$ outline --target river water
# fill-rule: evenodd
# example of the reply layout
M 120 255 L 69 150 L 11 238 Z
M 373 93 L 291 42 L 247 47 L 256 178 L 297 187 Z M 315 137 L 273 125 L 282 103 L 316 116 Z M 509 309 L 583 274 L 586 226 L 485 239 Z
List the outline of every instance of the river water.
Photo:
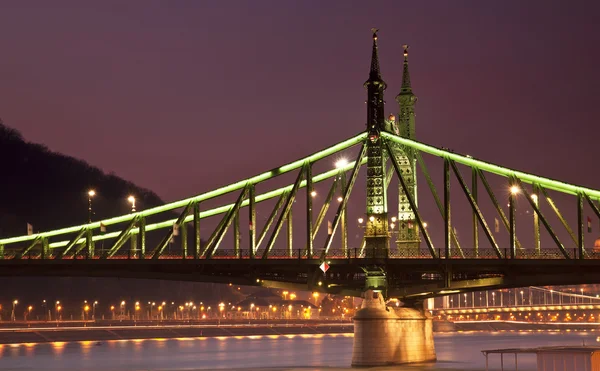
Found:
M 207 338 L 156 339 L 104 341 L 100 343 L 93 341 L 60 343 L 0 345 L 0 371 L 8 370 L 119 371 L 169 371 L 225 369 L 232 370 L 341 370 L 350 368 L 353 341 L 352 334 L 332 335 L 284 335 Z M 600 339 L 595 332 L 569 332 L 565 333 L 549 332 L 516 332 L 486 333 L 469 333 L 436 334 L 435 340 L 438 362 L 432 365 L 420 366 L 376 368 L 382 370 L 484 370 L 485 360 L 480 351 L 486 349 L 556 345 L 600 345 Z M 519 370 L 535 370 L 535 360 L 534 355 L 520 355 L 519 360 Z M 499 356 L 494 355 L 490 357 L 490 370 L 500 370 Z M 505 358 L 505 370 L 514 370 L 514 358 L 511 354 Z

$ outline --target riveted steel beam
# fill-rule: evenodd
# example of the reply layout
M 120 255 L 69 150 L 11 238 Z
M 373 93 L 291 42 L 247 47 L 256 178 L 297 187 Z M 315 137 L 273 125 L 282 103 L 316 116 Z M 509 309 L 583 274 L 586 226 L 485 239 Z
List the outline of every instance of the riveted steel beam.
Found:
M 427 183 L 443 220 L 445 220 L 444 206 L 438 195 L 435 185 L 432 180 L 422 156 L 419 151 L 415 151 L 416 158 L 421 170 L 425 177 Z M 451 230 L 451 235 L 452 243 L 458 250 L 460 255 L 464 258 L 464 254 L 460 245 L 458 239 L 454 230 Z
M 317 235 L 321 225 L 324 219 L 329 208 L 337 187 L 339 181 L 339 177 L 335 177 L 330 188 L 322 206 L 315 222 L 315 223 L 312 235 L 312 239 L 313 243 Z M 308 258 L 314 256 L 314 251 L 308 251 L 308 244 L 306 249 Z
M 547 202 L 558 218 L 567 231 L 574 243 L 577 244 L 578 240 L 573 231 L 552 199 L 544 188 L 540 186 L 537 187 L 542 191 L 542 192 Z
M 291 210 L 297 191 L 299 188 L 305 174 L 307 164 L 306 163 L 300 171 L 292 188 L 285 201 L 282 212 L 278 219 L 273 231 L 270 237 L 262 256 L 263 260 L 267 258 L 274 245 L 276 239 L 284 222 L 288 215 Z
M 579 259 L 584 259 L 585 255 L 584 241 L 583 210 L 583 196 L 580 192 L 577 197 L 577 204 L 578 226 L 577 230 L 578 232 L 578 255 Z
M 256 244 L 255 253 L 257 252 L 260 246 L 273 222 L 278 211 L 282 206 L 287 198 L 289 192 L 286 192 L 281 195 L 271 213 L 269 216 Z
M 321 257 L 322 259 L 326 258 L 328 252 L 330 248 L 336 231 L 340 223 L 342 215 L 342 211 L 346 208 L 347 203 L 355 182 L 357 178 L 362 162 L 367 150 L 367 144 L 368 143 L 364 142 L 353 168 L 351 177 L 349 182 L 344 191 L 344 196 L 343 194 L 342 200 L 339 205 L 332 224 L 332 229 L 331 234 L 328 234 L 324 246 Z
M 44 236 L 38 236 L 32 243 L 15 255 L 14 259 L 20 259 L 29 252 L 39 243 L 40 243 L 43 237 Z
M 503 210 L 500 206 L 497 199 L 490 186 L 484 173 L 479 169 L 477 169 L 478 174 L 490 199 L 502 221 L 503 225 L 504 225 L 506 230 L 510 233 L 509 221 L 506 215 Z M 518 249 L 522 249 L 520 242 L 515 235 L 515 244 Z
M 249 221 L 249 256 L 251 259 L 255 258 L 256 248 L 256 219 L 255 196 L 255 188 L 254 184 L 250 184 L 248 189 Z
M 416 203 L 412 196 L 406 183 L 402 176 L 401 170 L 396 158 L 393 153 L 388 143 L 386 141 L 385 145 L 392 163 L 394 169 L 396 173 L 403 190 L 418 223 L 421 231 L 424 237 L 428 248 L 433 258 L 439 258 L 436 253 L 432 242 L 430 238 L 429 234 L 423 224 L 423 221 L 418 210 Z
M 520 190 L 525 196 L 530 205 L 538 215 L 543 224 L 561 252 L 567 259 L 571 258 L 558 238 L 554 232 L 552 228 L 546 219 L 541 212 L 538 206 L 534 202 L 528 191 L 524 187 L 520 179 L 516 177 L 512 177 L 512 181 Z
M 138 225 L 138 231 L 140 243 L 140 253 L 138 258 L 140 259 L 144 259 L 146 254 L 146 232 L 145 228 L 146 224 L 146 217 L 143 216 L 139 218 Z
M 475 252 L 475 256 L 478 257 L 479 255 L 479 239 L 478 234 L 479 228 L 477 212 L 473 210 L 472 220 L 473 232 L 473 247 Z M 478 176 L 476 168 L 471 168 L 471 178 L 472 182 L 471 193 L 473 199 L 477 204 L 478 200 Z
M 248 187 L 245 187 L 240 194 L 234 205 L 230 210 L 226 216 L 220 230 L 217 235 L 214 241 L 208 248 L 209 249 L 206 254 L 207 258 L 212 258 L 219 246 L 224 237 L 225 233 L 232 222 L 234 217 L 238 213 L 242 203 L 247 195 Z
M 122 230 L 113 245 L 101 258 L 105 259 L 113 256 L 118 250 L 131 236 L 130 232 L 134 227 L 138 220 L 137 216 L 132 219 L 126 228 Z
M 450 191 L 451 180 L 450 177 L 450 163 L 448 158 L 444 158 L 444 171 L 443 169 L 444 177 L 444 213 L 445 217 L 444 230 L 444 239 L 445 247 L 444 245 L 445 257 L 446 259 L 450 259 L 451 255 L 451 233 L 452 229 L 451 222 L 451 214 Z
M 72 248 L 77 244 L 79 240 L 83 237 L 87 230 L 86 228 L 82 228 L 76 236 L 69 243 L 62 252 L 56 255 L 55 259 L 59 259 L 60 260 L 63 256 L 67 255 Z
M 512 188 L 514 185 L 514 180 L 510 180 L 510 188 L 508 201 L 509 211 L 509 244 L 510 258 L 515 260 L 516 256 L 516 229 L 515 206 L 515 194 L 512 190 Z
M 481 225 L 484 230 L 485 234 L 496 253 L 499 258 L 503 257 L 501 252 L 485 219 L 476 201 L 471 193 L 468 188 L 455 162 L 451 160 L 449 160 L 451 166 L 454 172 L 465 195 L 469 201 L 478 221 Z M 473 226 L 477 228 L 477 225 Z
M 194 240 L 194 248 L 193 255 L 194 259 L 198 259 L 200 257 L 201 249 L 201 242 L 200 219 L 200 202 L 195 202 L 193 208 L 193 218 Z
M 240 244 L 240 220 L 239 209 L 235 214 L 233 224 L 233 228 L 234 250 L 234 254 L 236 258 L 240 258 L 241 257 Z
M 182 224 L 187 216 L 188 216 L 193 207 L 194 201 L 188 203 L 176 221 L 171 227 L 158 246 L 154 250 L 151 254 L 153 259 L 158 259 L 166 247 L 171 241 L 173 239 L 176 228 L 181 229 Z
M 306 167 L 306 176 L 305 174 L 306 182 L 306 210 L 307 224 L 306 234 L 307 242 L 306 251 L 308 258 L 312 257 L 314 248 L 313 235 L 313 193 L 312 170 L 312 165 L 310 162 Z

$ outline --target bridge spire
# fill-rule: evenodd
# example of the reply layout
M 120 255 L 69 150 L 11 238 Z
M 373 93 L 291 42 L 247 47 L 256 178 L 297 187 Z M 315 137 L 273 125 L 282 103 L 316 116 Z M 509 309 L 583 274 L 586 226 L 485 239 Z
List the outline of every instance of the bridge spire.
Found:
M 379 132 L 384 129 L 385 122 L 384 113 L 384 109 L 383 92 L 387 87 L 386 83 L 382 79 L 379 65 L 378 52 L 378 34 L 377 36 L 378 29 L 374 28 L 372 30 L 371 28 L 373 41 L 371 63 L 369 75 L 369 79 L 364 84 L 365 89 L 366 87 L 368 93 L 367 108 L 367 127 L 371 135 L 378 135 Z
M 373 46 L 369 79 L 363 84 L 367 91 L 367 130 L 369 134 L 367 141 L 367 188 L 365 242 L 366 251 L 369 256 L 384 258 L 388 256 L 389 246 L 389 230 L 387 217 L 386 172 L 385 165 L 387 161 L 380 133 L 385 130 L 384 103 L 384 92 L 386 85 L 381 76 L 379 67 L 377 37 L 377 29 L 372 29 L 373 37 Z M 366 289 L 371 289 L 385 291 L 387 286 L 387 278 L 379 267 L 370 267 L 373 269 L 367 269 Z
M 398 126 L 398 134 L 402 137 L 415 140 L 415 113 L 414 109 L 417 98 L 413 93 L 411 83 L 408 60 L 408 45 L 403 45 L 403 75 L 400 93 L 395 97 L 399 105 Z M 409 254 L 419 250 L 420 242 L 420 233 L 418 225 L 415 219 L 414 211 L 411 207 L 407 197 L 401 185 L 399 185 L 398 214 L 398 238 L 396 242 L 400 251 Z M 395 154 L 405 181 L 410 194 L 415 201 L 417 200 L 416 157 L 413 150 L 407 147 L 396 145 L 394 149 Z

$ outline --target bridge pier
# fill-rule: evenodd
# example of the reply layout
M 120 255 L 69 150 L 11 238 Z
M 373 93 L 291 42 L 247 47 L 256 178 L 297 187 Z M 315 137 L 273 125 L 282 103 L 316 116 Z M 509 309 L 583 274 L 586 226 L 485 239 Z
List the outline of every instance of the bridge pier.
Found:
M 354 317 L 354 338 L 352 362 L 352 367 L 364 367 L 411 363 L 431 362 L 436 360 L 433 336 L 433 326 L 431 317 L 425 314 L 423 310 L 407 307 L 386 307 L 382 293 L 372 290 L 367 290 L 361 308 Z

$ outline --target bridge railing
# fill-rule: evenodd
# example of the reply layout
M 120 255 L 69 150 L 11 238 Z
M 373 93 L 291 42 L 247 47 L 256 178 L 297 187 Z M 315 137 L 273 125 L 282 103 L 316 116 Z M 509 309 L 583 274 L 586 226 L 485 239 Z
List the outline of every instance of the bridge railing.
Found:
M 268 259 L 300 259 L 304 260 L 311 259 L 320 262 L 324 260 L 372 259 L 415 259 L 432 260 L 429 250 L 424 248 L 405 250 L 401 251 L 395 248 L 390 249 L 389 252 L 371 249 L 350 248 L 346 250 L 338 249 L 330 250 L 325 259 L 321 255 L 321 251 L 317 250 L 309 257 L 305 249 L 275 249 L 270 252 Z M 509 255 L 499 258 L 493 249 L 464 249 L 458 250 L 452 250 L 449 258 L 453 260 L 467 259 L 510 259 Z M 518 250 L 515 259 L 545 260 L 552 259 L 565 259 L 562 250 L 545 248 L 539 251 L 531 250 Z M 261 257 L 252 256 L 247 249 L 237 251 L 230 249 L 218 249 L 210 259 L 253 259 L 260 260 Z M 142 255 L 140 250 L 122 250 L 108 258 L 115 260 L 148 260 L 153 257 L 149 254 Z M 75 260 L 98 259 L 104 258 L 106 251 L 97 250 L 93 256 L 88 256 L 86 251 L 65 256 L 60 259 L 70 261 Z M 42 256 L 41 252 L 32 251 L 18 258 L 22 260 L 39 260 L 44 259 L 57 260 L 59 254 L 53 254 Z M 194 260 L 194 256 L 188 253 L 185 257 L 181 253 L 165 252 L 158 258 L 169 260 L 177 259 L 182 260 Z M 16 260 L 16 252 L 6 251 L 0 258 L 6 260 Z M 586 259 L 600 259 L 600 251 L 586 252 Z M 573 249 L 568 253 L 571 258 L 577 258 L 577 250 Z M 198 257 L 202 261 L 210 258 L 205 257 Z M 442 253 L 441 259 L 445 259 Z

